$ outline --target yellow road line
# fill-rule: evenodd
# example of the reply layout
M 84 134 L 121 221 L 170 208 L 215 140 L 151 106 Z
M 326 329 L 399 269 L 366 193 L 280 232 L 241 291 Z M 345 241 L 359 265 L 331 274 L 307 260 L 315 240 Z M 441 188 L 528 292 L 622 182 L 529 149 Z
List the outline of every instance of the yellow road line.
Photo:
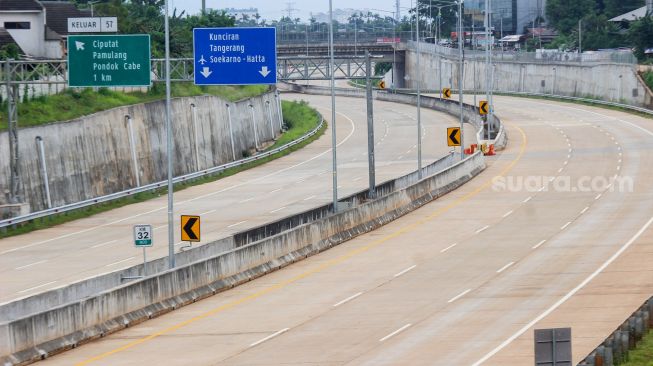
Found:
M 493 183 L 493 178 L 471 192 L 434 212 L 423 219 L 411 224 L 405 226 L 394 232 L 367 245 L 349 252 L 341 256 L 328 261 L 312 269 L 280 283 L 266 288 L 250 295 L 241 298 L 174 325 L 142 338 L 138 339 L 120 347 L 77 363 L 76 366 L 82 366 L 108 357 L 112 355 L 129 349 L 165 334 L 169 333 L 193 323 L 239 305 L 256 299 L 274 291 L 279 290 L 293 283 L 341 263 L 359 254 L 363 253 L 416 228 L 441 215 L 474 197 Z M 508 173 L 521 159 L 525 152 L 527 141 L 526 135 L 522 129 L 517 126 L 511 126 L 519 131 L 522 137 L 522 143 L 517 157 L 496 176 L 502 176 Z

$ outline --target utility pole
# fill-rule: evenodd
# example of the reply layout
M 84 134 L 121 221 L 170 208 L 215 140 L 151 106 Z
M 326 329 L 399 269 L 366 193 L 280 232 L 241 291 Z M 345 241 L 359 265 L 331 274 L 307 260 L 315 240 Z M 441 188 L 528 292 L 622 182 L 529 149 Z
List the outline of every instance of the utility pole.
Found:
M 293 18 L 293 13 L 299 9 L 294 8 L 295 3 L 293 2 L 286 2 L 287 7 L 286 7 L 285 11 L 287 12 L 288 16 L 288 18 L 292 20 Z
M 582 54 L 582 19 L 579 19 L 579 53 Z
M 400 16 L 400 0 L 396 0 L 396 10 L 395 19 L 396 23 L 399 23 L 401 19 Z
M 206 13 L 206 0 L 202 0 L 202 14 L 205 15 Z

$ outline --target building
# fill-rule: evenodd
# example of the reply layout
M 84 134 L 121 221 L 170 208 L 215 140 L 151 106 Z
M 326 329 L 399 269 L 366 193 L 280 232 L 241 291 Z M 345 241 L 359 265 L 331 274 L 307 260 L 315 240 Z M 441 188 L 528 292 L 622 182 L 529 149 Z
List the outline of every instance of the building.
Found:
M 6 31 L 20 48 L 25 57 L 39 59 L 59 59 L 66 56 L 67 22 L 69 17 L 80 17 L 89 16 L 87 12 L 78 10 L 73 3 L 58 1 L 16 0 L 0 0 L 0 35 Z M 4 42 L 8 42 L 7 38 L 3 36 Z
M 491 0 L 492 12 L 492 24 L 496 32 L 504 35 L 515 34 L 523 34 L 527 27 L 540 26 L 545 22 L 546 18 L 545 14 L 546 0 Z M 467 0 L 465 3 L 465 13 L 471 17 L 475 25 L 481 27 L 484 25 L 484 20 L 485 8 L 487 0 Z
M 612 22 L 626 22 L 635 21 L 645 17 L 647 14 L 649 15 L 653 14 L 653 0 L 646 0 L 646 5 L 642 7 L 627 13 L 618 16 L 609 20 Z
M 255 18 L 259 13 L 258 8 L 255 8 L 252 7 L 248 8 L 230 8 L 222 9 L 227 15 L 235 17 L 237 19 L 241 19 L 241 17 Z

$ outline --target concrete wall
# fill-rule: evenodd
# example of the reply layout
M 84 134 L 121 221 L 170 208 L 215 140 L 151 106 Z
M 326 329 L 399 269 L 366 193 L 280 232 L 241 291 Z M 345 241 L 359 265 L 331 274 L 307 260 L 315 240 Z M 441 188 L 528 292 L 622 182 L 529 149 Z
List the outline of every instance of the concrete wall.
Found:
M 376 199 L 327 217 L 307 223 L 234 249 L 220 255 L 201 260 L 96 294 L 78 301 L 47 309 L 20 319 L 0 324 L 0 363 L 16 363 L 33 361 L 75 346 L 81 342 L 96 338 L 148 319 L 237 285 L 329 248 L 353 237 L 375 229 L 455 189 L 482 171 L 485 166 L 483 155 L 475 154 L 445 170 L 439 172 L 412 185 Z
M 488 72 L 495 72 L 493 90 L 501 92 L 523 92 L 553 94 L 597 99 L 634 105 L 653 109 L 653 97 L 638 77 L 636 65 L 604 62 L 571 63 L 557 62 L 544 62 L 534 63 L 514 61 L 504 61 L 494 58 L 494 67 L 487 70 L 484 60 L 467 59 L 465 63 L 464 90 L 486 90 L 486 76 Z M 425 45 L 420 62 L 422 89 L 442 90 L 443 86 L 458 90 L 458 69 L 459 65 L 457 57 L 437 53 L 432 45 Z M 409 46 L 406 51 L 406 88 L 415 88 L 417 75 L 417 53 Z
M 127 116 L 131 117 L 133 129 L 138 173 L 141 185 L 167 179 L 165 117 L 165 104 L 161 101 L 117 108 L 67 122 L 20 129 L 19 134 L 20 172 L 24 197 L 32 212 L 46 208 L 44 181 L 40 168 L 36 137 L 43 137 L 48 175 L 53 207 L 76 202 L 136 187 L 136 172 L 133 162 Z M 273 92 L 232 104 L 213 96 L 205 96 L 173 99 L 172 104 L 174 151 L 174 174 L 178 176 L 233 161 L 228 120 L 228 105 L 231 113 L 236 159 L 242 158 L 243 153 L 254 148 L 254 128 L 261 143 L 270 141 L 280 132 L 278 108 Z M 0 159 L 0 204 L 7 203 L 5 192 L 9 184 L 9 159 Z M 0 135 L 0 156 L 8 156 L 8 133 L 3 131 Z M 254 121 L 252 117 L 251 104 L 254 111 Z M 272 130 L 270 124 L 270 114 L 272 118 Z

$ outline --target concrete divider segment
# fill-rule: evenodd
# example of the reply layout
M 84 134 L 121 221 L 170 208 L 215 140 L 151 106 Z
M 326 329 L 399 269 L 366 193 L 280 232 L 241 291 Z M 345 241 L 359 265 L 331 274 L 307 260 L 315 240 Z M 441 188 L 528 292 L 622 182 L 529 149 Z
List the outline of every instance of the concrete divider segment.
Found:
M 377 228 L 457 188 L 485 169 L 484 157 L 478 153 L 428 177 L 396 190 L 376 199 L 367 201 L 338 213 L 306 223 L 250 243 L 244 240 L 241 245 L 224 253 L 185 264 L 173 270 L 163 271 L 151 277 L 121 285 L 87 297 L 0 324 L 0 364 L 23 364 L 37 360 L 162 314 L 265 274 Z

